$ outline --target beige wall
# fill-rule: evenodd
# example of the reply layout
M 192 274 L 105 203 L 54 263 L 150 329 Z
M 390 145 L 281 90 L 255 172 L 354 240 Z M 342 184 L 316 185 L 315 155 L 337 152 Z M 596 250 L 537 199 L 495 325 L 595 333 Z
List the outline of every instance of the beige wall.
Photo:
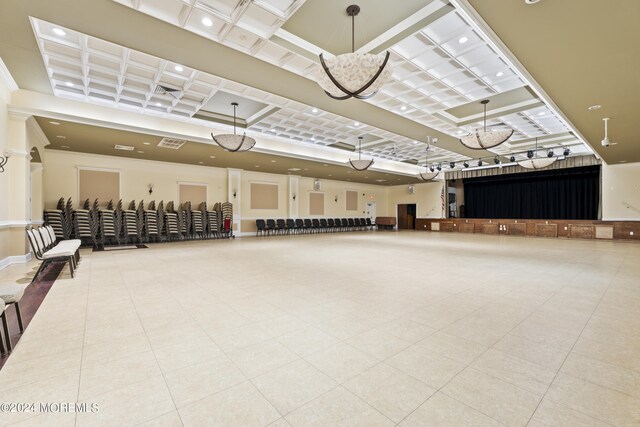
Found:
M 151 200 L 178 203 L 178 188 L 179 182 L 207 184 L 207 200 L 209 205 L 219 201 L 227 201 L 227 174 L 226 169 L 191 165 L 171 164 L 160 162 L 68 152 L 56 150 L 47 150 L 43 173 L 44 177 L 44 202 L 45 208 L 54 208 L 60 196 L 66 198 L 71 197 L 76 207 L 80 202 L 78 198 L 78 167 L 103 168 L 120 171 L 121 179 L 121 196 L 126 206 L 132 199 L 138 203 L 143 199 L 146 206 Z M 148 194 L 148 184 L 153 184 L 153 194 Z
M 442 218 L 443 214 L 441 200 L 441 191 L 443 187 L 443 181 L 434 181 L 432 182 L 416 184 L 414 194 L 409 193 L 408 185 L 394 186 L 389 188 L 388 216 L 396 217 L 397 213 L 397 204 L 416 204 L 416 218 Z
M 602 165 L 602 220 L 640 220 L 640 164 L 635 163 L 633 164 L 611 165 Z
M 367 202 L 372 201 L 376 202 L 377 212 L 378 217 L 387 215 L 388 195 L 388 187 L 339 181 L 325 180 L 321 180 L 321 192 L 325 193 L 324 202 L 324 217 L 340 218 L 347 217 L 364 217 Z M 299 213 L 299 217 L 307 217 L 311 216 L 309 210 L 309 197 L 310 193 L 314 192 L 314 178 L 300 177 L 298 191 Z M 357 200 L 357 211 L 347 211 L 346 206 L 346 192 L 350 190 L 358 193 Z

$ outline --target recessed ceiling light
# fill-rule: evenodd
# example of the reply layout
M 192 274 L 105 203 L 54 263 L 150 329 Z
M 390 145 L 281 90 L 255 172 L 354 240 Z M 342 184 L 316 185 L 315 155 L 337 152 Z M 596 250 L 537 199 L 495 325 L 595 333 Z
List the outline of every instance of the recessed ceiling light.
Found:
M 469 39 L 467 38 L 469 37 L 464 36 L 462 37 L 457 41 L 461 44 L 467 43 Z
M 327 175 L 330 177 L 332 177 L 332 174 Z
M 404 105 L 400 107 L 400 110 L 404 111 L 408 108 Z
M 275 133 L 276 133 L 276 130 L 274 129 L 270 129 L 270 132 Z
M 61 148 L 70 148 L 70 147 L 66 145 L 62 145 Z
M 144 145 L 150 145 L 150 142 L 143 142 Z
M 311 141 L 315 141 L 316 140 L 313 136 L 311 139 Z
M 184 70 L 182 66 L 178 65 L 177 65 L 174 67 L 175 71 L 180 72 L 182 72 Z
M 622 161 L 619 161 L 619 163 L 625 163 L 628 161 L 624 160 L 620 160 Z
M 274 160 L 271 160 L 272 163 L 276 163 L 278 161 Z
M 360 127 L 360 123 L 358 122 L 354 122 L 354 126 L 358 127 L 359 125 Z
M 197 163 L 202 164 L 204 163 L 201 161 Z
M 418 143 L 418 141 L 413 141 L 412 143 L 413 145 L 417 145 Z
M 324 167 L 327 167 L 329 165 L 327 164 L 323 164 Z
M 68 87 L 72 87 L 75 85 L 72 82 L 68 81 L 67 80 L 64 84 Z
M 203 17 L 201 21 L 203 25 L 207 27 L 211 27 L 213 24 L 212 20 L 210 18 L 206 17 Z
M 159 107 L 163 106 L 162 105 L 160 102 L 156 102 L 155 105 Z
M 255 165 L 256 168 L 259 168 L 261 166 L 259 165 Z
M 459 135 L 466 133 L 462 130 L 458 130 L 457 133 Z
M 504 72 L 501 71 L 496 73 L 496 77 L 500 77 L 504 76 Z
M 306 168 L 303 170 L 307 171 L 310 169 Z
M 301 168 L 297 168 L 293 167 L 295 168 L 289 168 L 288 171 L 294 172 L 302 170 Z
M 66 136 L 60 135 L 55 136 L 60 139 L 66 139 Z
M 542 111 L 543 112 L 538 113 L 538 116 L 542 116 L 546 115 L 546 112 Z
M 141 150 L 140 150 L 139 150 L 136 152 L 141 154 L 145 152 Z
M 350 172 L 352 171 L 347 171 L 348 174 L 352 173 Z
M 56 125 L 60 125 L 60 123 L 58 122 L 53 121 L 49 121 L 50 124 L 58 126 Z
M 603 105 L 595 104 L 597 105 L 593 105 L 589 107 L 588 106 L 588 110 L 597 110 L 603 107 L 601 106 Z
M 210 158 L 213 159 L 217 156 L 211 155 Z
M 55 34 L 59 36 L 65 36 L 66 34 L 67 33 L 63 30 L 59 28 L 53 28 L 52 31 Z
M 541 0 L 525 0 L 525 3 L 528 4 L 534 4 L 539 2 Z
M 315 109 L 312 109 L 312 113 L 318 113 L 318 109 L 317 108 L 313 108 Z

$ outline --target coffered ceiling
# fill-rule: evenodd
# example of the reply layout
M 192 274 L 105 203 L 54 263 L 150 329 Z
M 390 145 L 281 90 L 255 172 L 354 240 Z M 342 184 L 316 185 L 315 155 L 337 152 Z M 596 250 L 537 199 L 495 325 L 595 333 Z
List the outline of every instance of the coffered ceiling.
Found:
M 59 0 L 55 8 L 46 0 L 11 0 L 2 4 L 3 20 L 10 28 L 0 28 L 0 54 L 21 88 L 53 93 L 53 95 L 176 120 L 189 121 L 219 129 L 230 126 L 231 101 L 239 102 L 239 124 L 255 137 L 281 138 L 307 146 L 337 148 L 353 151 L 361 135 L 363 154 L 379 159 L 424 165 L 428 137 L 437 137 L 437 144 L 431 144 L 428 162 L 447 163 L 480 157 L 505 156 L 532 148 L 537 137 L 541 147 L 569 147 L 574 155 L 592 152 L 576 129 L 531 86 L 536 86 L 487 35 L 458 0 L 453 5 L 443 0 L 406 0 L 390 7 L 388 1 L 372 0 L 362 4 L 362 14 L 356 18 L 356 49 L 363 52 L 390 51 L 394 79 L 369 101 L 333 101 L 316 85 L 317 54 L 334 55 L 350 50 L 350 20 L 343 11 L 352 2 L 341 0 L 100 0 L 89 1 Z M 516 130 L 511 140 L 491 152 L 468 150 L 457 139 L 482 123 L 481 99 L 490 99 L 487 125 L 507 125 Z M 171 94 L 158 93 L 158 86 L 176 90 Z M 33 72 L 19 73 L 31 64 Z M 59 13 L 70 8 L 74 13 Z

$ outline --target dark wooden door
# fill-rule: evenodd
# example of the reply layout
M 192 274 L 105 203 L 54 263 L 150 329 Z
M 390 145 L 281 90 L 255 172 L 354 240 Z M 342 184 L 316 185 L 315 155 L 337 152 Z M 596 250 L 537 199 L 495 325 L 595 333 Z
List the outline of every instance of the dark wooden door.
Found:
M 407 209 L 408 205 L 404 204 L 400 204 L 397 207 L 398 226 L 397 224 L 398 229 L 407 229 L 408 227 Z

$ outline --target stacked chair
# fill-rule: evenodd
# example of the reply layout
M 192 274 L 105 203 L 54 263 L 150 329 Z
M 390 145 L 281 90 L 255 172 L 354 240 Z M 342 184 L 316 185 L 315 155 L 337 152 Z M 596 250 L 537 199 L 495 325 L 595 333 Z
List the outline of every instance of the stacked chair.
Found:
M 303 234 L 336 232 L 341 231 L 367 231 L 373 229 L 374 225 L 369 218 L 307 218 L 303 219 L 299 218 L 295 219 L 256 219 L 256 236 L 264 235 Z
M 162 201 L 157 204 L 152 200 L 145 209 L 144 201 L 131 201 L 124 210 L 122 199 L 115 203 L 110 200 L 105 208 L 100 208 L 97 198 L 92 204 L 88 199 L 83 202 L 82 208 L 74 209 L 71 199 L 60 199 L 55 209 L 48 209 L 44 211 L 45 224 L 52 230 L 54 240 L 64 240 L 77 239 L 82 245 L 98 247 L 99 246 L 154 242 L 166 242 L 180 240 L 228 238 L 233 236 L 233 207 L 231 203 L 216 203 L 210 210 L 205 202 L 199 204 L 197 210 L 193 210 L 190 202 L 183 203 L 176 211 L 173 201 L 166 204 Z

